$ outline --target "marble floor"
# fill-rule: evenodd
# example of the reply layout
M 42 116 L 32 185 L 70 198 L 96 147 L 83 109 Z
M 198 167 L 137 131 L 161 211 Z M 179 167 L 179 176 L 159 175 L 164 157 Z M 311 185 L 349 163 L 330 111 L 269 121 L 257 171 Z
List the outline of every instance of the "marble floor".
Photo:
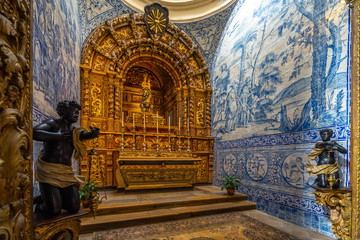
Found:
M 168 201 L 171 199 L 181 199 L 183 200 L 189 198 L 200 197 L 206 194 L 221 194 L 220 188 L 209 185 L 204 186 L 197 186 L 192 189 L 166 190 L 138 191 L 124 192 L 108 191 L 106 192 L 107 200 L 104 199 L 102 204 L 110 206 L 116 204 L 129 204 L 137 202 L 159 202 Z M 265 224 L 288 234 L 296 239 L 307 240 L 333 240 L 335 239 L 314 231 L 298 226 L 257 210 L 247 210 L 242 212 L 242 214 L 259 221 Z M 93 233 L 80 235 L 80 240 L 89 240 L 93 239 L 93 234 Z M 103 196 L 106 194 L 102 193 L 100 194 Z

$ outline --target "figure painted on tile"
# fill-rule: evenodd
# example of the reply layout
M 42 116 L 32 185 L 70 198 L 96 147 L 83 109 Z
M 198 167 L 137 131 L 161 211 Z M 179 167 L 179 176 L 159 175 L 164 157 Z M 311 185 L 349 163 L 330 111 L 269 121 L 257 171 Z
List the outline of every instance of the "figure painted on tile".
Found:
M 81 141 L 97 138 L 99 135 L 99 128 L 93 127 L 90 132 L 82 128 L 75 128 L 72 124 L 77 122 L 79 117 L 79 111 L 81 107 L 76 101 L 60 101 L 57 106 L 57 111 L 60 117 L 59 119 L 48 119 L 37 125 L 33 129 L 33 139 L 44 143 L 44 148 L 39 154 L 36 165 L 35 179 L 39 182 L 41 195 L 34 198 L 34 202 L 37 212 L 42 212 L 52 216 L 60 215 L 62 208 L 72 213 L 78 211 L 80 207 L 79 194 L 79 188 L 83 183 L 82 179 L 74 174 L 71 164 L 72 155 L 75 149 L 75 159 L 85 156 L 87 152 L 84 143 Z
M 334 180 L 335 180 L 332 187 L 335 188 L 339 188 L 340 186 L 338 167 L 338 165 L 335 159 L 335 151 L 345 154 L 347 153 L 347 150 L 333 140 L 330 140 L 334 132 L 330 129 L 324 129 L 320 131 L 320 135 L 323 141 L 320 141 L 316 143 L 314 148 L 309 155 L 310 160 L 317 160 L 317 167 L 311 164 L 307 164 L 307 171 L 312 174 L 317 175 L 317 179 L 315 181 L 319 187 L 323 188 L 327 188 L 330 186 L 328 180 L 330 175 L 332 175 Z
M 238 112 L 239 102 L 237 94 L 236 94 L 234 86 L 233 87 L 232 85 L 228 87 L 228 91 L 226 99 L 227 100 L 226 102 L 225 115 L 227 119 L 225 126 L 226 130 L 227 131 L 231 131 L 235 130 L 238 126 L 238 121 L 239 116 Z
M 300 157 L 295 157 L 297 158 L 292 160 L 288 163 L 285 163 L 286 173 L 286 177 L 285 175 L 286 180 L 296 186 L 304 186 L 305 183 L 304 180 L 305 166 L 306 166 L 303 162 L 302 158 Z

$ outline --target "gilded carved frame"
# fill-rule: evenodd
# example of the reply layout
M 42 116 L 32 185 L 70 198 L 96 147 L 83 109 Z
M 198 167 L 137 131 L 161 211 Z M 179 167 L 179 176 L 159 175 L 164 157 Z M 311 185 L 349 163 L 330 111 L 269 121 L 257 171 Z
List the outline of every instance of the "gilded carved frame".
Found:
M 360 161 L 359 163 L 360 155 L 360 85 L 359 81 L 360 75 L 360 0 L 349 0 L 348 3 L 351 8 L 351 29 L 352 35 L 351 43 L 352 41 L 351 58 L 351 152 L 350 157 L 351 167 L 351 177 L 352 199 L 352 222 L 351 233 L 352 239 L 360 239 L 360 222 L 359 224 L 360 216 Z

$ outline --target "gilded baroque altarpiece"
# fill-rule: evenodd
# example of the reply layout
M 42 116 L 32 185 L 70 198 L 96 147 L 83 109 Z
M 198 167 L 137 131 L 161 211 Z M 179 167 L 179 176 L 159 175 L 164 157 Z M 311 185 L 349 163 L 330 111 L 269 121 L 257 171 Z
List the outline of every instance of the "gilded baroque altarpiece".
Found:
M 168 160 L 180 155 L 197 159 L 194 163 L 197 169 L 196 176 L 194 182 L 208 183 L 212 181 L 213 149 L 213 139 L 210 135 L 211 125 L 211 90 L 208 68 L 196 44 L 179 28 L 170 22 L 162 26 L 153 33 L 147 30 L 144 15 L 136 14 L 129 14 L 107 21 L 96 29 L 90 36 L 85 44 L 82 52 L 81 73 L 81 104 L 83 108 L 81 114 L 81 127 L 97 126 L 102 130 L 99 138 L 88 143 L 88 148 L 96 148 L 99 153 L 99 161 L 92 163 L 91 177 L 103 183 L 104 186 L 119 186 L 115 176 L 118 170 L 118 160 L 128 156 L 151 157 L 155 156 L 164 157 Z M 166 165 L 164 161 L 159 165 L 146 166 L 142 175 L 145 179 L 154 178 L 154 174 L 149 174 L 150 169 L 184 169 L 183 176 L 188 176 L 183 167 L 184 163 Z M 80 168 L 83 175 L 88 173 L 88 159 L 84 158 L 81 162 Z M 157 10 L 148 18 L 150 23 L 154 22 L 154 18 L 159 17 L 159 22 L 166 22 Z M 171 173 L 158 172 L 163 179 Z M 136 166 L 124 166 L 123 168 L 132 169 Z

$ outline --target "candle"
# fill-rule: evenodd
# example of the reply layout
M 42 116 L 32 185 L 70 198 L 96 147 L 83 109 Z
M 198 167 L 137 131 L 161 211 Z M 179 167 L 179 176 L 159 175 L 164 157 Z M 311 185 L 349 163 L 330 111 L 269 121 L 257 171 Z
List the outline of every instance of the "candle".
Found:
M 135 113 L 133 113 L 133 126 L 135 129 Z
M 187 123 L 188 131 L 189 133 L 189 119 L 187 119 Z
M 169 133 L 170 131 L 170 116 L 167 118 L 169 119 L 168 121 L 169 129 Z
M 157 123 L 156 121 L 157 125 L 157 135 L 158 133 L 158 111 L 156 117 Z
M 144 115 L 144 128 L 145 130 L 146 119 L 145 112 Z
M 124 125 L 124 112 L 122 112 L 122 128 Z
M 180 133 L 180 128 L 181 122 L 181 118 L 179 116 L 179 125 L 178 123 L 179 135 Z

